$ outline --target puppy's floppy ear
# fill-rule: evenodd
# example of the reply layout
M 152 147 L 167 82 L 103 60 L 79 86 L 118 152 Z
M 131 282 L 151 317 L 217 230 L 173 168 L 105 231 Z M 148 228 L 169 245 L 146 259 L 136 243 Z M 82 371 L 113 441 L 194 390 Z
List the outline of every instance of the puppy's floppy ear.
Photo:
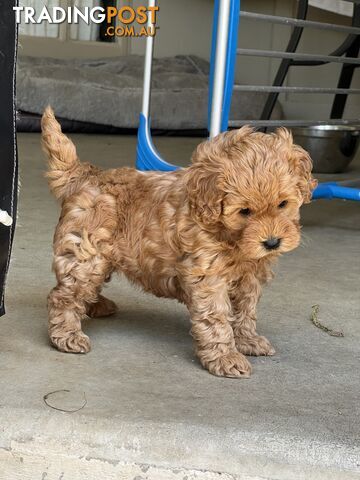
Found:
M 290 131 L 284 128 L 281 128 L 276 131 L 276 135 L 281 142 L 285 142 L 289 149 L 289 154 L 288 159 L 290 166 L 294 173 L 298 178 L 298 183 L 297 185 L 303 200 L 303 203 L 310 203 L 313 189 L 314 190 L 319 182 L 312 176 L 312 166 L 313 166 L 311 158 L 308 152 L 298 145 L 294 144 L 292 135 Z
M 189 203 L 192 215 L 204 224 L 210 225 L 215 223 L 219 220 L 222 210 L 222 202 L 225 195 L 224 188 L 224 179 L 226 166 L 229 166 L 229 158 L 235 150 L 238 156 L 238 149 L 244 139 L 253 133 L 253 128 L 246 126 L 239 129 L 222 133 L 211 139 L 201 143 L 195 150 L 192 156 L 192 164 L 187 170 L 185 178 Z
M 195 150 L 192 156 L 192 164 L 187 170 L 185 177 L 188 198 L 191 214 L 198 220 L 204 224 L 209 225 L 216 223 L 221 215 L 223 195 L 220 184 L 221 160 L 219 144 L 218 138 L 217 141 L 209 140 L 201 143 Z

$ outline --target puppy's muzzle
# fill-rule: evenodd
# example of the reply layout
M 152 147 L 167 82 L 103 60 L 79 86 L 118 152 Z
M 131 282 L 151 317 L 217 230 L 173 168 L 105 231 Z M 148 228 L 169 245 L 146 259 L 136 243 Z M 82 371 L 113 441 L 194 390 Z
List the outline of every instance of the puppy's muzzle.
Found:
M 271 237 L 265 241 L 262 242 L 266 250 L 274 250 L 278 249 L 281 243 L 281 239 L 276 237 Z

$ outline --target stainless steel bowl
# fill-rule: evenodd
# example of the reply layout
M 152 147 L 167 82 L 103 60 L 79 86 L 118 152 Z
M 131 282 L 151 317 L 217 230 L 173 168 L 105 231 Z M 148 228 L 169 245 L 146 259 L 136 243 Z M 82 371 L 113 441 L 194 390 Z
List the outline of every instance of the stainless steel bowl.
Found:
M 359 144 L 360 134 L 360 126 L 332 125 L 320 125 L 322 126 L 300 127 L 295 127 L 291 129 L 294 137 L 294 141 L 308 151 L 313 161 L 313 171 L 317 173 L 338 173 L 343 172 L 355 156 Z

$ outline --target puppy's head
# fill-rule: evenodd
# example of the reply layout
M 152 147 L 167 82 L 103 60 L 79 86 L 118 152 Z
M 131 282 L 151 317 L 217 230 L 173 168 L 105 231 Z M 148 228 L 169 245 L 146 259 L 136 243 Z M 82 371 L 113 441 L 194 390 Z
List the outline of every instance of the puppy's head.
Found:
M 224 241 L 238 245 L 246 259 L 256 259 L 289 251 L 297 247 L 300 241 L 299 209 L 302 204 L 310 202 L 311 194 L 317 183 L 311 175 L 312 163 L 307 152 L 293 143 L 291 133 L 285 129 L 279 129 L 273 134 L 254 132 L 249 126 L 219 135 L 213 139 L 200 144 L 194 152 L 191 165 L 186 173 L 187 192 L 191 216 L 205 229 Z

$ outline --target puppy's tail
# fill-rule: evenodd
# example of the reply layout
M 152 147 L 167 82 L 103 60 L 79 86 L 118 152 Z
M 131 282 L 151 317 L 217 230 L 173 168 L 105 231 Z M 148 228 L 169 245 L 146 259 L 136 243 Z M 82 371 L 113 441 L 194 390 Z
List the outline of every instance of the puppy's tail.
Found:
M 76 191 L 89 173 L 90 166 L 81 163 L 77 155 L 75 146 L 69 138 L 63 134 L 60 126 L 55 117 L 53 111 L 49 105 L 46 109 L 43 115 L 41 124 L 42 128 L 42 147 L 48 158 L 48 172 L 45 174 L 48 179 L 50 189 L 56 198 L 62 199 L 70 195 Z

